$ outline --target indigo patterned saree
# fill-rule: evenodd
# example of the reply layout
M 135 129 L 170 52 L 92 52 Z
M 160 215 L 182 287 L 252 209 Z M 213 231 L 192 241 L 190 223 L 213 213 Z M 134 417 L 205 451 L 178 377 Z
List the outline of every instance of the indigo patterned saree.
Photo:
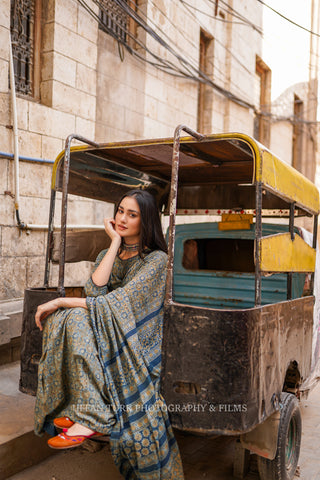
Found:
M 39 379 L 35 415 L 35 431 L 39 434 L 44 430 L 48 430 L 55 417 L 66 416 L 96 431 L 110 435 L 111 450 L 115 463 L 126 480 L 183 480 L 183 472 L 178 448 L 171 428 L 165 403 L 159 391 L 163 310 L 166 270 L 166 253 L 155 250 L 142 259 L 138 256 L 125 260 L 116 257 L 109 283 L 104 287 L 96 287 L 90 278 L 85 287 L 88 310 L 79 308 L 69 309 L 60 309 L 49 317 L 44 323 L 43 352 L 39 367 Z M 99 253 L 95 267 L 99 264 L 106 251 Z

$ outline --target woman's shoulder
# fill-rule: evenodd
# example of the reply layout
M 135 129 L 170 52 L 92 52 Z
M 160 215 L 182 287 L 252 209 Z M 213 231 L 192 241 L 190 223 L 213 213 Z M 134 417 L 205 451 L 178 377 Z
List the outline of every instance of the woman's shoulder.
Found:
M 150 261 L 154 261 L 158 263 L 162 263 L 166 264 L 168 255 L 163 251 L 161 250 L 153 250 L 144 258 L 147 259 Z

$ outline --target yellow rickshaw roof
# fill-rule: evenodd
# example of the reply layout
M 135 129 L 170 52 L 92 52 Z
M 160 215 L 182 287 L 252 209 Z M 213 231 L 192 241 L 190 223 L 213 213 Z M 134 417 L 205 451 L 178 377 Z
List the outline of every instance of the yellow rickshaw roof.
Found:
M 288 164 L 282 161 L 251 137 L 240 133 L 206 135 L 200 142 L 191 137 L 182 137 L 180 141 L 180 155 L 178 208 L 200 209 L 205 208 L 228 208 L 232 209 L 255 208 L 255 184 L 260 181 L 264 189 L 263 208 L 286 209 L 293 201 L 299 209 L 309 214 L 319 214 L 319 191 L 313 183 Z M 99 147 L 77 146 L 71 148 L 68 192 L 74 194 L 110 202 L 114 202 L 130 188 L 147 188 L 155 194 L 159 202 L 166 205 L 170 182 L 173 145 L 173 138 L 99 144 Z M 64 150 L 57 158 L 53 169 L 52 188 L 61 192 Z

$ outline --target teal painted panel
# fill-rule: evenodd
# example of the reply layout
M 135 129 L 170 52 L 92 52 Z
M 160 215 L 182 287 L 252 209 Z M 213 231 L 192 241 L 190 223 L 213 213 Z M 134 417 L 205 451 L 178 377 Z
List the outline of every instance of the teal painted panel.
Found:
M 193 224 L 177 225 L 176 230 L 174 272 L 174 301 L 181 303 L 212 308 L 249 308 L 254 307 L 255 291 L 255 281 L 253 272 L 248 273 L 205 270 L 187 270 L 182 266 L 183 248 L 184 242 L 189 239 L 228 238 L 254 240 L 254 225 L 250 230 L 232 231 L 219 231 L 217 223 L 204 223 L 202 224 Z M 286 300 L 287 292 L 287 274 L 275 274 L 270 276 L 262 278 L 262 305 L 277 303 Z M 305 274 L 293 274 L 293 298 L 301 298 L 305 279 Z M 263 226 L 263 236 L 288 231 L 287 226 L 268 224 Z

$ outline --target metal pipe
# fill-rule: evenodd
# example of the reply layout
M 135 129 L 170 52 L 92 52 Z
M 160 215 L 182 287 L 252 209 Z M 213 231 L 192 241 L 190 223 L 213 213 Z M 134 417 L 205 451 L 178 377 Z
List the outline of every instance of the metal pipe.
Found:
M 317 250 L 317 240 L 318 222 L 318 215 L 315 215 L 314 217 L 313 236 L 313 245 L 312 245 L 315 250 Z M 314 287 L 314 282 L 315 272 L 312 272 L 311 277 L 310 288 L 312 293 L 313 293 Z
M 67 137 L 65 144 L 65 149 L 63 171 L 62 197 L 61 210 L 61 240 L 60 247 L 59 270 L 58 291 L 60 296 L 65 296 L 64 282 L 65 262 L 66 231 L 67 212 L 68 187 L 70 164 L 70 153 L 71 143 L 74 138 L 82 142 L 93 146 L 98 148 L 99 144 L 90 140 L 89 140 L 82 136 L 76 134 L 72 134 Z
M 294 202 L 290 204 L 289 228 L 290 236 L 292 242 L 294 239 L 294 218 L 295 208 L 295 204 Z M 291 300 L 292 298 L 292 272 L 288 272 L 287 275 L 287 300 Z
M 49 217 L 48 227 L 47 244 L 46 253 L 45 266 L 44 283 L 44 287 L 47 288 L 49 284 L 50 264 L 51 256 L 53 241 L 53 225 L 55 205 L 56 196 L 56 192 L 55 190 L 51 190 L 50 204 Z
M 104 230 L 104 226 L 100 225 L 93 225 L 75 224 L 71 224 L 66 226 L 67 231 L 68 230 Z M 27 230 L 48 230 L 48 225 L 34 224 L 25 224 L 24 228 L 22 229 Z M 61 225 L 57 225 L 59 226 L 53 226 L 53 230 L 59 230 L 62 228 Z
M 17 114 L 16 97 L 15 84 L 15 80 L 12 49 L 11 36 L 9 34 L 9 71 L 11 94 L 12 117 L 13 125 L 14 147 L 14 161 L 15 169 L 14 167 L 15 177 L 15 209 L 17 222 L 19 228 L 24 228 L 25 224 L 21 221 L 19 211 L 20 196 L 19 185 L 19 152 L 18 137 Z
M 54 160 L 44 159 L 36 158 L 32 157 L 20 156 L 19 154 L 19 161 L 24 161 L 41 163 L 50 164 L 54 164 Z M 12 154 L 5 152 L 0 151 L 0 158 L 14 159 L 14 154 Z
M 180 137 L 182 129 L 198 140 L 202 140 L 205 136 L 197 132 L 182 124 L 176 127 L 174 137 L 172 160 L 172 167 L 170 191 L 169 206 L 169 231 L 168 254 L 166 289 L 165 301 L 167 304 L 172 302 L 173 281 L 174 246 L 175 236 L 175 220 L 177 205 L 178 176 L 179 166 Z
M 256 213 L 255 236 L 255 306 L 261 306 L 261 282 L 260 259 L 260 242 L 262 235 L 262 186 L 260 180 L 256 185 Z

